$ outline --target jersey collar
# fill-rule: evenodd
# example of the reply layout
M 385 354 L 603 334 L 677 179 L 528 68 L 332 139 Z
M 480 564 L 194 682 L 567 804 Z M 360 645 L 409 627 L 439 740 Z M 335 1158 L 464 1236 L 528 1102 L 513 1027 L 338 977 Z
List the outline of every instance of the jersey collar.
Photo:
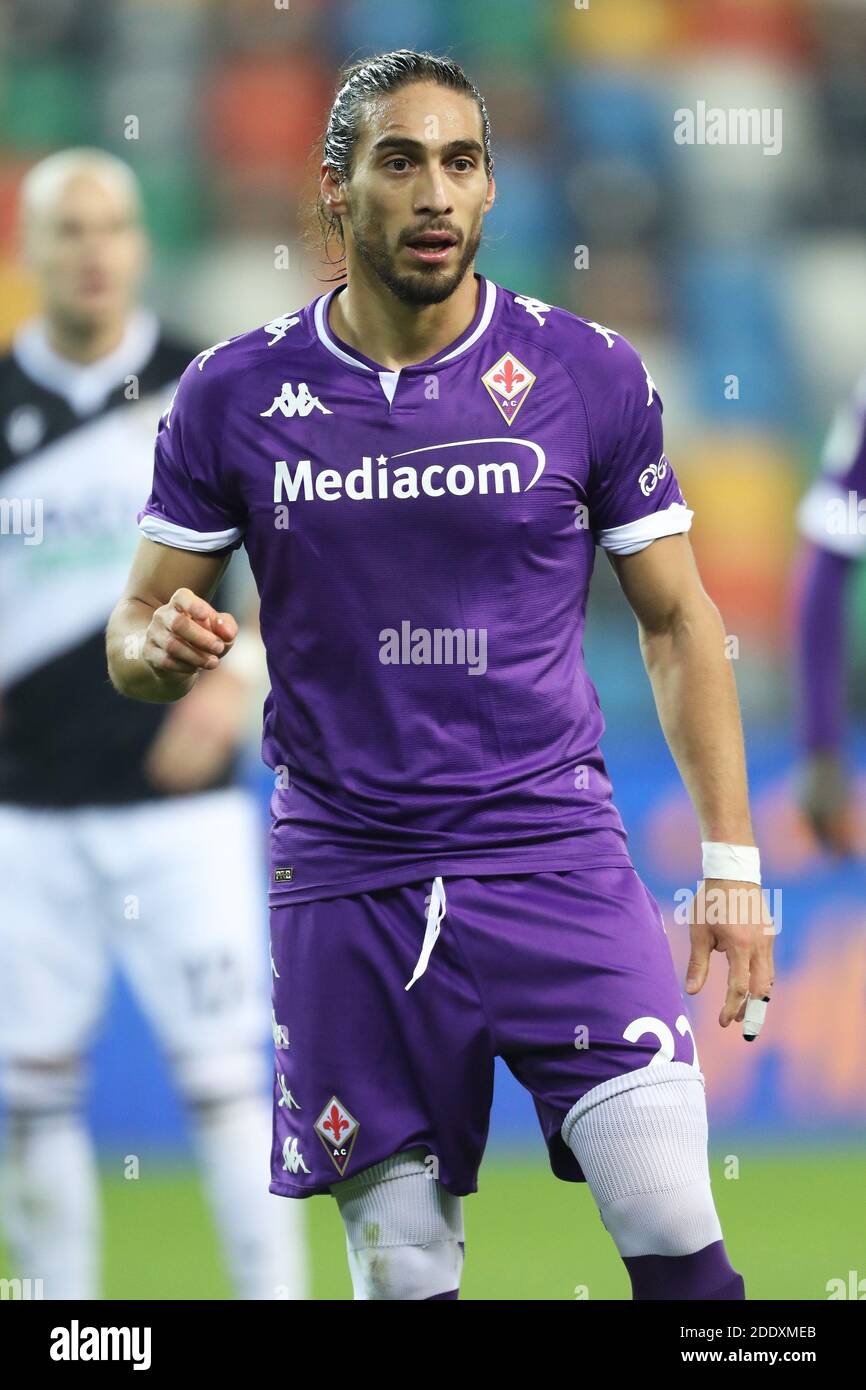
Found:
M 492 319 L 496 303 L 497 285 L 476 272 L 480 288 L 478 304 L 474 318 L 457 340 L 441 352 L 417 364 L 411 364 L 396 371 L 385 369 L 370 358 L 336 339 L 328 324 L 328 315 L 331 298 L 345 286 L 338 286 L 316 300 L 314 306 L 314 324 L 317 337 L 324 347 L 346 365 L 358 370 L 389 376 L 411 371 L 424 370 L 451 362 L 465 353 L 477 342 L 487 329 Z

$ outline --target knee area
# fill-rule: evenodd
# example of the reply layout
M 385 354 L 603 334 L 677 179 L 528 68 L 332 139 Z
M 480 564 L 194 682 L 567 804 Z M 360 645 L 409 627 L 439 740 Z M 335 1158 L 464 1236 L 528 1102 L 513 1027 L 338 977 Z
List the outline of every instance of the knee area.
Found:
M 722 1238 L 711 1190 L 707 1157 L 707 1119 L 702 1076 L 684 1063 L 671 1063 L 647 1068 L 601 1084 L 582 1098 L 565 1119 L 561 1135 L 580 1163 L 598 1207 L 601 1218 L 622 1256 L 653 1254 L 679 1256 L 693 1253 Z
M 175 1054 L 171 1059 L 171 1068 L 178 1090 L 188 1104 L 205 1112 L 219 1108 L 226 1097 L 243 1096 L 261 1096 L 267 1094 L 262 1056 L 257 1050 L 249 1049 L 224 1054 L 209 1052 L 186 1052 Z
M 332 1188 L 338 1203 L 346 1234 L 349 1263 L 356 1300 L 423 1300 L 458 1288 L 463 1264 L 462 1200 L 444 1189 L 424 1162 L 425 1151 L 420 1149 L 397 1155 Z
M 26 1123 L 28 1119 L 36 1119 L 43 1115 L 55 1115 L 62 1112 L 79 1111 L 83 1102 L 85 1086 L 85 1069 L 79 1057 L 47 1059 L 11 1058 L 0 1067 L 0 1096 L 9 1111 L 11 1124 Z

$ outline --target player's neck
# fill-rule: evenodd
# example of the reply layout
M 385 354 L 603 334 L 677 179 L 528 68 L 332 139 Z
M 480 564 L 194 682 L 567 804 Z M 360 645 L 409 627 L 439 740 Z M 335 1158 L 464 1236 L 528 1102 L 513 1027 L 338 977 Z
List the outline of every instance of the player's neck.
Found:
M 90 364 L 110 354 L 121 344 L 126 328 L 126 319 L 113 320 L 105 324 L 83 326 L 54 318 L 47 318 L 46 329 L 49 345 L 58 356 L 82 365 Z
M 393 370 L 425 361 L 460 337 L 472 321 L 477 311 L 480 286 L 470 267 L 461 283 L 448 299 L 439 304 L 415 305 L 402 302 L 378 280 L 373 285 L 361 275 L 352 275 L 345 289 L 331 298 L 328 314 L 329 325 L 338 338 L 385 368 Z

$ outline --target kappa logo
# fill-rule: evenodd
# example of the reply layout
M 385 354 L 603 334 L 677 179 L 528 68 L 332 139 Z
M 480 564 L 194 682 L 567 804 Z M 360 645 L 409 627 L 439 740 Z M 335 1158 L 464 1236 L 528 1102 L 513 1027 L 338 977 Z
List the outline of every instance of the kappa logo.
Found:
M 224 340 L 215 344 L 198 355 L 197 359 L 198 370 L 201 371 L 206 363 L 212 357 L 222 348 L 228 345 L 231 340 Z
M 545 325 L 546 319 L 541 315 L 552 311 L 552 306 L 536 298 L 529 296 L 514 296 L 514 302 L 524 308 L 526 312 L 534 317 L 541 327 Z
M 292 418 L 297 415 L 304 418 L 309 416 L 315 408 L 328 416 L 335 413 L 322 404 L 317 396 L 312 395 L 306 382 L 300 382 L 296 394 L 290 382 L 284 382 L 279 396 L 275 398 L 267 410 L 260 412 L 260 417 L 267 418 L 279 410 L 282 415 L 288 418 Z
M 648 369 L 645 364 L 641 362 L 645 375 L 648 391 L 647 406 L 651 405 L 654 391 L 658 396 L 658 391 Z
M 339 1173 L 343 1175 L 350 1159 L 359 1128 L 359 1123 L 334 1094 L 327 1103 L 315 1123 L 315 1130 Z
M 284 1049 L 289 1047 L 289 1032 L 287 1026 L 279 1023 L 276 1018 L 275 1012 L 272 1008 L 272 1026 L 273 1038 L 275 1047 Z
M 171 415 L 180 386 L 179 382 L 173 393 L 167 409 L 162 417 L 168 429 L 171 429 Z
M 301 1108 L 286 1085 L 285 1077 L 285 1073 L 277 1073 L 277 1079 L 281 1095 L 278 1104 L 278 1108 L 285 1107 L 290 1110 L 293 1109 L 299 1110 Z
M 510 352 L 506 352 L 481 378 L 487 390 L 506 422 L 510 426 L 536 380 L 536 376 Z
M 298 314 L 286 313 L 270 321 L 264 325 L 262 331 L 273 335 L 266 346 L 272 347 L 286 336 L 288 329 L 301 321 Z
M 609 349 L 614 348 L 614 338 L 621 336 L 618 332 L 611 330 L 596 322 L 584 320 L 591 329 L 604 338 Z
M 295 1174 L 299 1172 L 310 1173 L 303 1156 L 298 1147 L 299 1141 L 297 1137 L 288 1136 L 282 1145 L 283 1170 Z
M 606 341 L 608 349 L 612 349 L 614 345 L 614 339 L 620 337 L 619 333 L 593 321 L 584 320 L 584 322 Z M 651 405 L 654 391 L 658 397 L 658 390 L 645 363 L 641 359 L 641 365 L 644 372 L 648 390 L 647 407 Z

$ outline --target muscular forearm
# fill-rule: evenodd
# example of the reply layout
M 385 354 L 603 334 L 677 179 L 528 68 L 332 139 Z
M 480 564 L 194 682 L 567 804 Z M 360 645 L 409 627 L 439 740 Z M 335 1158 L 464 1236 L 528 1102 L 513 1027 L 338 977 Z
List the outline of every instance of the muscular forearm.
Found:
M 125 598 L 120 601 L 113 612 L 107 628 L 106 647 L 109 674 L 114 687 L 123 695 L 149 703 L 170 703 L 179 699 L 189 691 L 196 680 L 196 675 L 170 671 L 158 672 L 142 658 L 145 636 L 155 610 L 151 605 L 138 598 Z
M 698 817 L 703 840 L 745 844 L 754 844 L 748 801 L 744 747 L 737 695 L 731 663 L 725 653 L 725 632 L 718 609 L 704 593 L 684 609 L 656 631 L 641 630 L 641 646 L 663 731 Z

